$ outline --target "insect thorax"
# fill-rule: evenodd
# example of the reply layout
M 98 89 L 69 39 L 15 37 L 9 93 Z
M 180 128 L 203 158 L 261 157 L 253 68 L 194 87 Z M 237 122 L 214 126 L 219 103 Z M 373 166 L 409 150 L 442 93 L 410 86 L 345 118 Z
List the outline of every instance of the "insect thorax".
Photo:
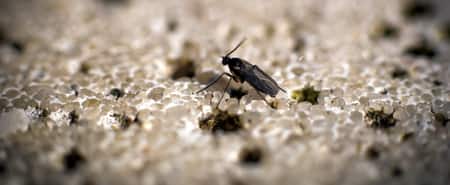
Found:
M 227 61 L 228 67 L 231 73 L 235 76 L 235 80 L 242 83 L 243 82 L 245 81 L 244 77 L 246 72 L 247 72 L 243 62 L 241 59 L 237 58 L 231 58 Z
M 237 58 L 223 57 L 222 57 L 222 64 L 225 65 L 239 65 L 237 64 L 241 62 L 241 59 Z

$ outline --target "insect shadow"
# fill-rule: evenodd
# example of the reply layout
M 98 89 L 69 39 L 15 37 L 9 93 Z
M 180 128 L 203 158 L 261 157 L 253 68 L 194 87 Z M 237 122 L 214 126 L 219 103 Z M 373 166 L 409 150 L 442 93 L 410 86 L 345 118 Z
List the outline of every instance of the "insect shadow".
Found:
M 280 90 L 286 93 L 286 91 L 279 86 L 274 79 L 273 79 L 267 74 L 257 66 L 250 63 L 240 58 L 234 57 L 229 56 L 235 51 L 242 45 L 245 40 L 245 38 L 239 42 L 237 46 L 230 51 L 224 56 L 222 56 L 222 65 L 228 65 L 229 71 L 232 73 L 223 72 L 210 82 L 203 88 L 197 91 L 196 93 L 199 93 L 207 89 L 217 82 L 225 75 L 229 78 L 223 91 L 222 95 L 217 103 L 216 108 L 220 105 L 225 93 L 228 89 L 232 80 L 238 83 L 242 84 L 246 82 L 255 89 L 257 94 L 265 101 L 267 105 L 271 106 L 271 104 L 265 99 L 265 95 L 268 95 L 272 97 L 276 96 Z

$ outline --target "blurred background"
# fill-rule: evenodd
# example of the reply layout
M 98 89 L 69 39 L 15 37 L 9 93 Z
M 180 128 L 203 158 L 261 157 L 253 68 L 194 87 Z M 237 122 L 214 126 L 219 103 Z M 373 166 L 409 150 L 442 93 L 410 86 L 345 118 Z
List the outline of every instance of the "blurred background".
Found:
M 183 0 L 1 0 L 0 8 L 0 184 L 244 184 L 450 184 L 449 120 L 450 114 L 450 0 L 294 0 L 290 1 L 246 0 Z M 233 82 L 218 110 L 214 109 L 226 82 L 224 78 L 202 95 L 193 93 L 226 69 L 219 59 L 244 38 L 248 39 L 233 55 L 257 65 L 271 76 L 288 92 L 269 99 L 275 108 L 268 107 L 248 84 L 241 85 Z

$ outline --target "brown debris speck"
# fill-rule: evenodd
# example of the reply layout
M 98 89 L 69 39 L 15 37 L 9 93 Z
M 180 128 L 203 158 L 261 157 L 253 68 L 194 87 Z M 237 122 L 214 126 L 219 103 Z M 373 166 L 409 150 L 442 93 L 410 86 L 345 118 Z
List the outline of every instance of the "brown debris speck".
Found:
M 390 39 L 397 38 L 399 35 L 399 28 L 392 23 L 383 21 L 383 22 L 378 23 L 373 30 L 371 35 L 373 39 L 377 39 L 382 38 Z
M 75 170 L 81 165 L 86 162 L 86 160 L 84 156 L 79 152 L 77 148 L 72 148 L 69 152 L 64 155 L 63 160 L 64 165 L 67 172 L 71 172 Z
M 402 68 L 397 66 L 398 67 L 395 67 L 393 71 L 391 73 L 391 77 L 393 78 L 397 78 L 401 79 L 406 78 L 409 76 L 409 72 L 406 70 Z
M 380 155 L 380 152 L 378 148 L 374 146 L 371 146 L 367 148 L 366 153 L 366 157 L 370 160 L 375 160 L 379 159 Z
M 260 147 L 256 146 L 249 146 L 242 148 L 239 154 L 239 160 L 241 164 L 248 165 L 256 165 L 260 163 L 263 159 L 263 156 L 264 158 L 263 152 Z
M 243 129 L 243 125 L 238 115 L 233 115 L 228 113 L 228 112 L 216 109 L 214 112 L 204 119 L 200 120 L 199 125 L 200 129 L 210 131 L 215 134 L 219 132 L 227 133 L 236 132 L 242 129 Z
M 394 117 L 393 118 L 393 113 L 389 114 L 384 113 L 383 110 L 379 110 L 369 109 L 366 113 L 366 117 L 369 121 L 369 126 L 373 128 L 379 128 L 384 129 L 392 127 L 396 125 L 396 121 Z

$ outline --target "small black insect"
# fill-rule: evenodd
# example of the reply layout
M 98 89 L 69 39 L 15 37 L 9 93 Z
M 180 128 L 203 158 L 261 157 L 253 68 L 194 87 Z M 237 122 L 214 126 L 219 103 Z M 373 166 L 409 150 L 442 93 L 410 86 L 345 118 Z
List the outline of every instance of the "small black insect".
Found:
M 245 39 L 242 39 L 239 43 L 235 48 L 230 51 L 224 56 L 222 56 L 222 64 L 228 66 L 231 73 L 224 72 L 217 77 L 209 83 L 203 88 L 196 92 L 198 93 L 205 90 L 214 84 L 224 75 L 230 77 L 225 88 L 223 93 L 216 106 L 217 108 L 220 103 L 232 80 L 241 84 L 245 82 L 249 83 L 256 91 L 259 96 L 270 106 L 270 104 L 261 93 L 275 97 L 280 90 L 286 93 L 286 91 L 279 86 L 274 79 L 273 79 L 267 74 L 259 68 L 259 67 L 239 58 L 230 58 L 229 56 L 241 46 Z

